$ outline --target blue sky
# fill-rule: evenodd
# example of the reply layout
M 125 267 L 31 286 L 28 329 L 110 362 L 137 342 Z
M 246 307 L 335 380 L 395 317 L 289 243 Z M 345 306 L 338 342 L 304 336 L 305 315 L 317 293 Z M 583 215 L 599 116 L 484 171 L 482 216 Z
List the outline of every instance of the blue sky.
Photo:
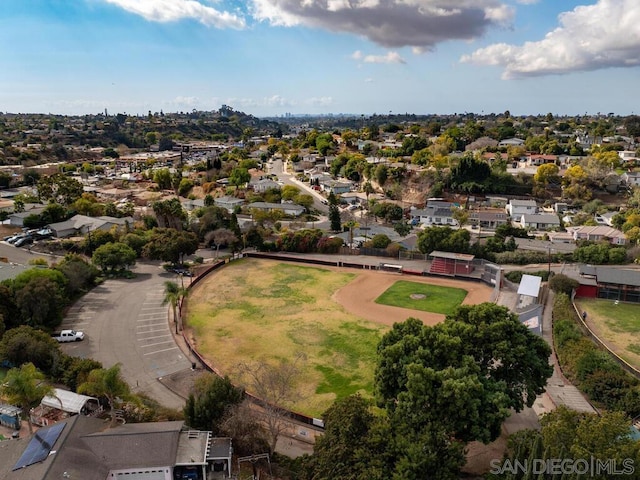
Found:
M 485 113 L 509 111 L 514 114 L 640 113 L 637 102 L 640 73 L 640 0 L 85 0 L 0 0 L 0 111 L 73 114 L 108 112 L 134 114 L 217 109 L 223 104 L 260 117 L 299 113 Z

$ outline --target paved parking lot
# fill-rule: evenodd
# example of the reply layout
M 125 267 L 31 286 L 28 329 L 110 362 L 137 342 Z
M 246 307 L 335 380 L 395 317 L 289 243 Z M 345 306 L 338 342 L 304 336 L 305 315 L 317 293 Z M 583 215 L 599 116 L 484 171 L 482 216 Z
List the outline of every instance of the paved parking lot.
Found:
M 176 275 L 164 272 L 157 263 L 144 263 L 135 266 L 136 278 L 131 280 L 109 280 L 92 290 L 70 308 L 61 327 L 85 331 L 86 337 L 84 341 L 70 344 L 62 344 L 62 348 L 70 355 L 93 358 L 101 362 L 106 368 L 121 362 L 123 377 L 135 391 L 145 393 L 166 406 L 180 409 L 184 404 L 184 399 L 165 388 L 157 379 L 191 367 L 191 362 L 174 342 L 168 316 L 168 307 L 162 305 L 164 294 L 164 280 L 176 281 Z

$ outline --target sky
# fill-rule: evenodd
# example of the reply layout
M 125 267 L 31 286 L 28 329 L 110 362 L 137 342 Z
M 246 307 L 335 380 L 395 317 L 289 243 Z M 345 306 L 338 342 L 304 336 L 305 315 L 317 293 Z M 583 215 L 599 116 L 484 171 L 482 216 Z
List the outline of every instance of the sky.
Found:
M 93 114 L 102 112 L 136 114 L 218 109 L 222 104 L 259 117 L 293 114 L 415 114 L 490 113 L 575 115 L 605 113 L 624 115 L 640 113 L 638 90 L 640 83 L 640 0 L 0 0 L 0 111 L 16 113 Z

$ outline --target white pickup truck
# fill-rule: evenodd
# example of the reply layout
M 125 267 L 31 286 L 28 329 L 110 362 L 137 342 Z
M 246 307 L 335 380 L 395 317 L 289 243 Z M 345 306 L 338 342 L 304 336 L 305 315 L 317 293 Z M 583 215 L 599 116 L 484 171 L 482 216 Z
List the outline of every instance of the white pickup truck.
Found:
M 59 342 L 69 342 L 80 341 L 84 339 L 84 333 L 80 331 L 68 330 L 63 330 L 57 333 L 53 333 L 51 336 Z

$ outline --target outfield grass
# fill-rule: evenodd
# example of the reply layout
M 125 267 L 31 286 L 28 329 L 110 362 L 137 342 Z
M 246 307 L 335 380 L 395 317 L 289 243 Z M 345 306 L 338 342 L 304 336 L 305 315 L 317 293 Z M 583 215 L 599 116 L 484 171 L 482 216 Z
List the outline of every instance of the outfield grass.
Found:
M 408 281 L 397 281 L 375 300 L 376 303 L 448 315 L 454 312 L 457 307 L 462 303 L 468 292 L 464 289 L 432 285 Z M 412 295 L 423 296 L 425 298 L 412 298 Z
M 194 331 L 199 352 L 234 381 L 240 381 L 237 367 L 241 362 L 262 361 L 275 363 L 281 360 L 292 360 L 299 352 L 305 356 L 300 366 L 302 370 L 296 389 L 302 397 L 287 408 L 318 417 L 337 399 L 359 392 L 366 396 L 371 396 L 375 364 L 376 345 L 388 327 L 364 320 L 345 311 L 343 307 L 331 298 L 334 292 L 354 279 L 355 274 L 264 260 L 249 259 L 235 262 L 205 280 L 193 290 L 189 298 L 187 323 Z
M 586 299 L 582 298 L 575 301 L 579 310 L 587 312 L 588 320 L 595 325 L 599 336 L 604 341 L 623 358 L 636 367 L 640 369 L 640 304 L 620 303 L 616 305 L 613 300 L 595 299 Z

